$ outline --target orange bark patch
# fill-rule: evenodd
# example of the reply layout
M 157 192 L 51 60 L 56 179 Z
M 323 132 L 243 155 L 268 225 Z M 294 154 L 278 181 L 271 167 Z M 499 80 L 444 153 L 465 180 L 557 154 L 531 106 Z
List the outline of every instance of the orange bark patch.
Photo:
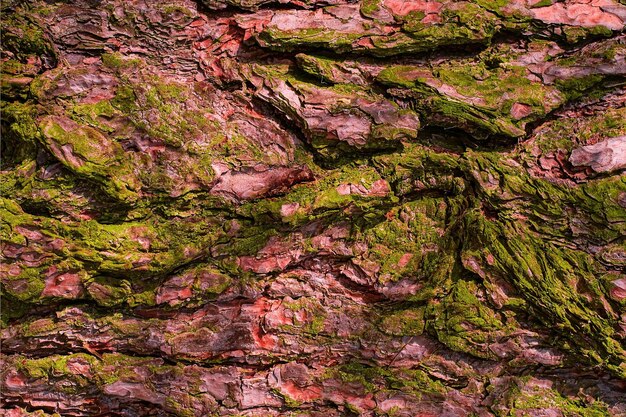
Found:
M 52 275 L 48 276 L 45 281 L 45 287 L 41 295 L 43 297 L 58 297 L 70 299 L 78 298 L 83 293 L 84 289 L 80 275 L 77 273 L 67 272 L 59 274 L 54 274 L 57 268 L 53 267 L 48 271 L 52 270 Z
M 384 7 L 388 9 L 393 14 L 399 16 L 405 16 L 414 11 L 420 11 L 427 14 L 440 12 L 442 4 L 438 2 L 420 1 L 389 0 L 384 0 Z
M 316 386 L 300 387 L 291 381 L 284 381 L 280 387 L 281 392 L 287 395 L 292 399 L 296 401 L 303 402 L 307 402 L 316 400 L 321 398 L 322 390 L 320 387 Z

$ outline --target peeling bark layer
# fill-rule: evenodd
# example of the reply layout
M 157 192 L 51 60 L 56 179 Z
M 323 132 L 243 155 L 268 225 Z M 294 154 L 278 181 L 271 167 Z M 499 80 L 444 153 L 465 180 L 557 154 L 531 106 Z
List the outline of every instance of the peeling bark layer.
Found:
M 0 217 L 3 261 L 0 267 L 2 297 L 1 414 L 7 416 L 506 416 L 626 416 L 626 36 L 626 3 L 617 0 L 565 1 L 231 0 L 79 1 L 5 1 L 2 7 L 2 169 Z

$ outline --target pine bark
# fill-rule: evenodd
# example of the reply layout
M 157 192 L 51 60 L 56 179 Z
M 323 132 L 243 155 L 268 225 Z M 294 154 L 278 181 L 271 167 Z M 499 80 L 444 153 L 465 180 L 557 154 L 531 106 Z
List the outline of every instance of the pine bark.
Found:
M 626 415 L 626 39 L 626 3 L 622 0 L 561 1 L 285 0 L 142 0 L 6 1 L 2 6 L 2 152 L 0 221 L 2 242 L 1 416 L 581 416 Z

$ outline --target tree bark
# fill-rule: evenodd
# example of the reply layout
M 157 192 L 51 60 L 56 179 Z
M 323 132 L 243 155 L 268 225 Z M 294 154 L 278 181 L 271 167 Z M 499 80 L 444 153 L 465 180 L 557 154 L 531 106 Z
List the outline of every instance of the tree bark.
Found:
M 622 0 L 561 1 L 283 0 L 146 0 L 6 1 L 2 4 L 2 265 L 1 415 L 13 416 L 577 416 L 626 415 L 626 36 L 626 3 Z

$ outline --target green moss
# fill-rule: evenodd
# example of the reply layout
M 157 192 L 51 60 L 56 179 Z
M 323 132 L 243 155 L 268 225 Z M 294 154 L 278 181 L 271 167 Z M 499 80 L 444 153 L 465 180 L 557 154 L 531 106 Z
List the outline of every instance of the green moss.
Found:
M 28 66 L 14 59 L 10 59 L 0 62 L 0 72 L 5 74 L 18 75 L 28 71 Z
M 567 26 L 563 28 L 563 32 L 565 36 L 566 41 L 573 44 L 578 43 L 590 37 L 596 36 L 607 37 L 607 38 L 613 35 L 613 31 L 605 26 L 601 25 L 589 27 L 571 26 Z
M 604 77 L 596 74 L 580 78 L 576 78 L 560 79 L 556 81 L 557 88 L 564 93 L 568 100 L 575 100 L 587 95 L 589 91 L 594 89 L 601 85 Z
M 290 51 L 304 44 L 310 48 L 327 48 L 339 52 L 344 52 L 349 51 L 352 47 L 353 42 L 363 36 L 359 33 L 341 32 L 325 29 L 327 28 L 313 28 L 299 29 L 284 31 L 274 28 L 268 27 L 258 35 L 259 40 L 265 45 L 274 49 L 285 51 Z
M 486 43 L 496 32 L 497 19 L 495 15 L 471 3 L 450 3 L 442 13 L 444 24 L 424 25 L 420 22 L 423 16 L 418 13 L 411 13 L 406 17 L 396 16 L 397 20 L 404 20 L 403 31 L 384 35 L 380 35 L 382 25 L 372 21 L 373 31 L 351 32 L 330 30 L 319 27 L 289 30 L 281 30 L 271 26 L 266 27 L 257 37 L 262 45 L 277 50 L 288 51 L 305 48 L 314 49 L 325 48 L 339 53 L 350 52 L 356 49 L 377 56 L 387 56 L 431 50 L 448 45 L 479 43 Z M 361 4 L 361 13 L 371 17 L 380 7 L 378 2 L 372 1 Z M 369 42 L 359 43 L 360 38 Z
M 415 82 L 420 79 L 416 77 L 415 67 L 410 66 L 399 65 L 393 66 L 386 67 L 377 75 L 376 80 L 386 85 L 390 85 L 402 87 L 411 88 L 415 86 Z
M 322 82 L 333 83 L 335 78 L 334 74 L 337 64 L 335 60 L 329 58 L 309 55 L 300 53 L 296 55 L 296 58 L 299 68 Z
M 329 220 L 352 219 L 357 224 L 379 220 L 385 214 L 375 208 L 397 202 L 397 198 L 391 193 L 384 196 L 362 196 L 358 194 L 340 194 L 336 188 L 341 184 L 354 184 L 369 189 L 373 183 L 382 177 L 371 167 L 355 163 L 350 165 L 346 165 L 337 170 L 329 171 L 317 181 L 298 185 L 292 188 L 290 192 L 283 197 L 246 203 L 237 208 L 238 213 L 244 216 L 254 217 L 256 224 L 265 224 L 263 233 L 277 233 L 275 226 L 270 227 L 266 225 L 283 222 L 295 227 L 303 225 L 315 220 Z M 281 207 L 284 205 L 298 203 L 297 213 L 286 218 L 281 215 Z M 366 213 L 354 219 L 351 212 Z M 239 247 L 241 243 L 234 242 Z M 256 230 L 256 236 L 260 236 Z
M 4 282 L 4 292 L 9 295 L 22 302 L 35 302 L 39 300 L 45 287 L 45 283 L 41 276 L 43 275 L 45 268 L 25 268 L 16 276 L 14 276 Z
M 127 136 L 132 129 L 144 132 L 156 141 L 160 141 L 177 152 L 186 154 L 187 158 L 181 158 L 176 170 L 181 177 L 193 178 L 207 188 L 215 176 L 211 164 L 217 159 L 224 163 L 231 163 L 235 166 L 239 166 L 243 157 L 273 164 L 282 157 L 268 151 L 240 133 L 237 123 L 225 124 L 213 115 L 214 111 L 208 104 L 210 99 L 203 96 L 203 92 L 192 86 L 176 82 L 167 82 L 157 76 L 146 74 L 144 70 L 139 70 L 130 77 L 122 76 L 114 98 L 110 102 L 117 114 L 121 114 L 129 119 L 129 126 L 121 132 Z M 152 192 L 170 192 L 178 184 L 172 183 L 171 166 L 156 164 L 149 170 L 143 170 L 138 174 L 141 181 Z M 176 194 L 184 194 L 194 187 L 188 189 L 176 190 Z M 191 99 L 195 105 L 188 104 Z
M 51 43 L 47 38 L 42 28 L 31 15 L 21 8 L 18 8 L 14 13 L 7 13 L 3 12 L 0 17 L 0 25 L 3 35 L 3 48 L 14 53 L 19 60 L 25 60 L 28 56 L 33 55 L 39 56 L 44 55 L 55 57 L 54 49 Z
M 24 324 L 21 333 L 25 337 L 32 337 L 37 336 L 51 332 L 56 330 L 60 327 L 59 324 L 52 319 L 46 318 L 41 319 L 28 323 Z
M 270 390 L 272 392 L 279 397 L 283 399 L 285 406 L 289 408 L 298 408 L 302 406 L 302 402 L 295 400 L 288 395 L 289 394 L 284 393 L 278 389 L 274 388 Z
M 331 370 L 327 372 L 328 376 L 338 379 L 345 383 L 360 385 L 365 392 L 376 392 L 376 378 L 380 378 L 382 370 L 381 368 L 372 367 L 361 364 L 357 362 L 352 362 Z
M 325 377 L 338 379 L 346 383 L 360 385 L 365 393 L 374 393 L 380 391 L 400 391 L 413 396 L 419 397 L 424 394 L 433 395 L 440 395 L 445 393 L 447 389 L 441 382 L 432 380 L 424 371 L 417 369 L 385 368 L 365 365 L 357 362 L 350 362 L 338 367 L 327 370 Z
M 54 69 L 35 78 L 30 84 L 30 94 L 33 98 L 45 103 L 48 99 L 49 93 L 54 90 L 57 86 L 57 80 L 60 75 L 58 71 L 56 73 Z
M 387 314 L 383 319 L 380 325 L 381 331 L 396 336 L 417 336 L 422 334 L 425 328 L 424 313 L 424 308 L 408 308 Z
M 188 8 L 179 5 L 171 4 L 167 4 L 163 6 L 162 7 L 161 12 L 166 15 L 170 15 L 181 14 L 187 17 L 193 17 L 193 11 Z
M 95 103 L 85 104 L 77 104 L 72 107 L 71 114 L 72 119 L 76 121 L 97 129 L 107 134 L 112 134 L 116 130 L 105 122 L 116 116 L 121 114 L 114 108 L 109 100 L 103 100 Z
M 532 5 L 531 8 L 538 8 L 551 6 L 553 4 L 553 0 L 540 0 Z
M 513 331 L 516 327 L 504 323 L 497 313 L 488 307 L 478 299 L 479 290 L 476 283 L 460 280 L 454 283 L 451 292 L 441 300 L 433 300 L 424 313 L 428 328 L 436 334 L 438 340 L 453 350 L 465 352 L 482 358 L 497 359 L 496 355 L 487 348 L 488 343 L 495 343 L 499 338 Z
M 37 107 L 31 104 L 21 103 L 16 102 L 12 103 L 2 102 L 2 109 L 1 107 L 3 122 L 7 122 L 7 128 L 3 126 L 2 137 L 4 144 L 2 152 L 1 165 L 4 170 L 6 166 L 14 166 L 36 158 L 38 141 L 41 136 L 36 120 L 39 111 Z
M 547 388 L 540 383 L 535 385 L 533 378 L 516 378 L 511 384 L 503 397 L 503 403 L 500 405 L 510 409 L 509 415 L 529 415 L 537 411 L 551 409 L 560 411 L 563 416 L 572 417 L 584 416 L 597 417 L 608 416 L 610 415 L 607 405 L 603 402 L 599 400 L 585 400 L 581 398 L 566 397 L 555 389 Z
M 380 0 L 363 0 L 360 5 L 360 13 L 364 16 L 368 17 L 372 17 L 373 14 L 380 10 Z
M 264 98 L 272 105 L 292 117 L 302 129 L 308 141 L 315 149 L 317 155 L 336 165 L 343 158 L 348 159 L 355 149 L 375 151 L 397 149 L 401 140 L 416 138 L 419 125 L 417 114 L 409 109 L 403 109 L 394 102 L 387 99 L 382 95 L 371 91 L 361 86 L 345 82 L 326 87 L 320 86 L 289 72 L 288 68 L 269 66 L 255 66 L 254 72 L 265 77 L 278 78 L 297 94 L 307 97 L 319 96 L 324 97 L 323 105 L 331 117 L 340 117 L 350 115 L 363 120 L 363 129 L 348 140 L 344 139 L 343 130 L 329 131 L 322 125 L 309 125 L 310 119 L 306 115 L 306 110 L 294 107 L 293 102 L 284 98 L 282 94 L 273 94 Z M 365 103 L 380 103 L 389 109 L 389 118 L 399 122 L 387 121 L 373 113 Z M 305 66 L 312 62 L 321 67 L 328 66 L 330 61 L 306 56 L 301 59 Z M 405 116 L 411 116 L 413 128 L 403 128 L 400 119 Z M 334 69 L 330 69 L 325 75 L 332 78 Z M 313 73 L 316 69 L 310 69 Z
M 60 145 L 70 145 L 77 156 L 82 158 L 87 162 L 91 162 L 96 165 L 105 165 L 113 161 L 116 156 L 117 150 L 114 145 L 110 145 L 106 139 L 97 131 L 89 128 L 83 128 L 79 127 L 74 130 L 66 129 L 52 119 L 46 119 L 42 124 L 42 129 L 45 135 Z M 74 162 L 68 162 L 69 165 Z M 75 168 L 81 168 L 79 165 Z
M 425 279 L 433 273 L 442 258 L 442 236 L 445 232 L 445 217 L 448 206 L 442 198 L 425 198 L 393 208 L 385 213 L 385 220 L 364 230 L 362 234 L 357 234 L 355 238 L 367 244 L 368 250 L 364 256 L 365 260 L 379 266 L 378 275 L 379 282 L 384 283 L 410 277 L 414 280 L 419 281 Z
M 554 109 L 565 101 L 556 89 L 529 80 L 526 69 L 518 66 L 501 64 L 497 69 L 488 69 L 483 62 L 465 61 L 434 66 L 431 70 L 424 68 L 405 66 L 395 66 L 387 67 L 378 74 L 377 80 L 385 85 L 409 89 L 408 97 L 414 97 L 413 105 L 428 122 L 458 127 L 469 132 L 478 137 L 491 134 L 518 137 L 525 135 L 524 124 L 545 116 L 547 109 Z M 530 113 L 520 120 L 512 119 L 511 110 L 515 104 L 528 106 Z
M 62 119 L 50 116 L 41 120 L 40 127 L 43 133 L 40 142 L 68 168 L 78 174 L 102 184 L 104 191 L 113 198 L 123 201 L 133 201 L 137 199 L 137 192 L 140 186 L 133 173 L 132 163 L 126 156 L 121 146 L 107 137 L 99 131 L 91 127 L 69 123 Z
M 126 280 L 118 280 L 107 277 L 97 277 L 88 285 L 87 290 L 91 297 L 95 300 L 98 305 L 110 307 L 121 304 L 128 300 L 131 295 L 132 291 L 130 282 Z
M 594 275 L 593 261 L 590 256 L 539 239 L 524 224 L 512 218 L 508 219 L 503 212 L 498 220 L 488 220 L 476 210 L 469 212 L 465 220 L 467 227 L 465 250 L 467 254 L 482 259 L 481 265 L 487 273 L 506 278 L 524 298 L 532 308 L 540 312 L 536 317 L 543 325 L 554 329 L 564 336 L 579 354 L 589 362 L 601 364 L 619 376 L 623 373 L 624 351 L 615 339 L 613 324 L 596 311 L 603 307 L 594 301 L 602 297 L 602 289 Z M 541 213 L 541 221 L 532 226 L 545 231 L 546 235 L 559 234 L 559 228 L 546 223 L 546 218 L 562 216 L 565 209 L 563 203 L 579 207 L 593 221 L 607 225 L 606 217 L 594 219 L 599 208 L 594 206 L 600 199 L 589 198 L 588 192 L 579 190 L 573 194 L 571 189 L 563 190 L 551 184 L 538 180 L 531 180 L 526 176 L 520 181 L 514 181 L 513 169 L 505 167 L 500 161 L 497 165 L 505 178 L 502 188 L 518 195 L 537 195 L 531 206 L 536 213 Z M 599 183 L 616 193 L 625 186 L 619 178 L 606 183 Z M 574 289 L 583 285 L 593 295 L 590 301 Z M 508 196 L 500 190 L 488 199 L 498 206 L 498 200 Z M 493 166 L 487 168 L 487 161 L 483 159 L 484 168 L 497 171 Z M 623 218 L 623 209 L 619 215 L 616 209 L 615 215 Z M 616 204 L 607 199 L 608 205 Z M 486 262 L 488 255 L 492 261 Z
M 455 45 L 471 43 L 485 43 L 496 33 L 498 20 L 496 16 L 477 5 L 467 2 L 461 3 L 451 3 L 445 6 L 441 13 L 444 24 L 432 25 L 425 25 L 421 23 L 423 16 L 419 13 L 410 14 L 406 17 L 407 21 L 402 28 L 411 34 L 417 43 L 422 44 L 424 48 L 429 49 L 446 45 Z
M 609 226 L 607 232 L 612 229 L 616 232 L 622 232 L 626 231 L 625 227 L 621 225 L 626 219 L 626 214 L 623 207 L 619 204 L 620 198 L 626 191 L 626 177 L 621 176 L 612 177 L 589 182 L 581 186 L 572 203 L 577 205 L 586 211 L 599 225 L 602 224 Z M 608 242 L 619 237 L 612 233 L 605 237 L 607 243 Z
M 313 334 L 318 334 L 324 330 L 326 316 L 326 312 L 323 306 L 317 300 L 303 297 L 293 301 L 284 302 L 285 308 L 292 310 L 295 314 L 293 319 L 294 323 L 293 327 L 300 329 L 305 332 Z M 298 313 L 304 313 L 304 320 L 299 323 Z M 288 328 L 292 326 L 284 326 Z
M 0 287 L 0 296 L 2 299 L 2 303 L 3 313 L 0 317 L 0 329 L 4 329 L 9 328 L 10 325 L 13 325 L 12 321 L 22 317 L 31 312 L 31 305 L 20 300 L 8 294 Z
M 495 108 L 499 106 L 508 111 L 511 103 L 502 102 L 502 96 L 506 94 L 517 102 L 530 105 L 539 108 L 545 101 L 545 90 L 540 84 L 531 82 L 526 76 L 526 69 L 522 67 L 509 66 L 492 74 L 484 66 L 478 65 L 460 69 L 453 67 L 440 67 L 435 70 L 435 75 L 443 82 L 456 88 L 459 92 L 467 97 L 479 97 L 485 100 L 487 107 Z M 543 114 L 543 108 L 539 110 Z
M 165 401 L 164 407 L 169 411 L 174 412 L 175 415 L 181 417 L 194 417 L 196 414 L 189 408 L 192 404 L 182 404 L 173 398 L 168 396 Z
M 500 13 L 502 8 L 506 7 L 510 4 L 510 0 L 472 0 L 473 3 L 475 3 L 485 9 L 496 13 Z
M 42 230 L 50 240 L 57 239 L 63 243 L 63 263 L 56 257 L 49 257 L 40 268 L 25 268 L 16 279 L 24 279 L 24 283 L 17 287 L 15 295 L 30 301 L 36 301 L 42 289 L 43 281 L 42 271 L 51 263 L 67 270 L 84 270 L 95 275 L 118 276 L 122 274 L 126 277 L 160 275 L 168 273 L 188 262 L 185 253 L 201 253 L 201 248 L 216 244 L 219 238 L 224 235 L 220 218 L 214 215 L 200 222 L 175 219 L 167 221 L 161 218 L 145 219 L 141 222 L 104 225 L 94 221 L 69 222 L 31 216 L 19 211 L 12 215 L 8 210 L 3 215 L 3 235 L 19 244 L 24 244 L 24 237 L 16 231 L 16 226 L 21 225 L 28 227 L 38 221 L 38 230 Z M 125 300 L 130 304 L 154 304 L 157 280 L 140 281 L 133 285 L 133 294 L 129 295 L 129 288 L 107 280 L 96 279 L 94 282 L 103 286 L 97 293 L 97 287 L 87 289 L 103 304 L 116 304 Z M 226 279 L 219 278 L 208 291 L 217 291 L 226 286 Z
M 44 379 L 63 378 L 71 378 L 71 384 L 68 384 L 71 393 L 72 387 L 76 385 L 83 387 L 89 386 L 90 381 L 87 377 L 75 373 L 68 369 L 68 362 L 80 361 L 87 364 L 93 369 L 97 367 L 97 359 L 90 355 L 80 353 L 76 354 L 63 356 L 58 355 L 54 355 L 38 359 L 25 359 L 16 362 L 17 371 L 24 372 L 30 378 Z
M 119 53 L 105 53 L 101 55 L 102 63 L 106 67 L 115 70 L 119 70 L 134 69 L 142 66 L 144 62 L 139 59 L 132 59 L 125 56 Z
M 136 99 L 135 93 L 132 87 L 128 85 L 121 85 L 116 89 L 115 96 L 111 101 L 111 105 L 119 110 L 125 114 L 131 114 L 138 109 L 137 105 L 135 103 Z

